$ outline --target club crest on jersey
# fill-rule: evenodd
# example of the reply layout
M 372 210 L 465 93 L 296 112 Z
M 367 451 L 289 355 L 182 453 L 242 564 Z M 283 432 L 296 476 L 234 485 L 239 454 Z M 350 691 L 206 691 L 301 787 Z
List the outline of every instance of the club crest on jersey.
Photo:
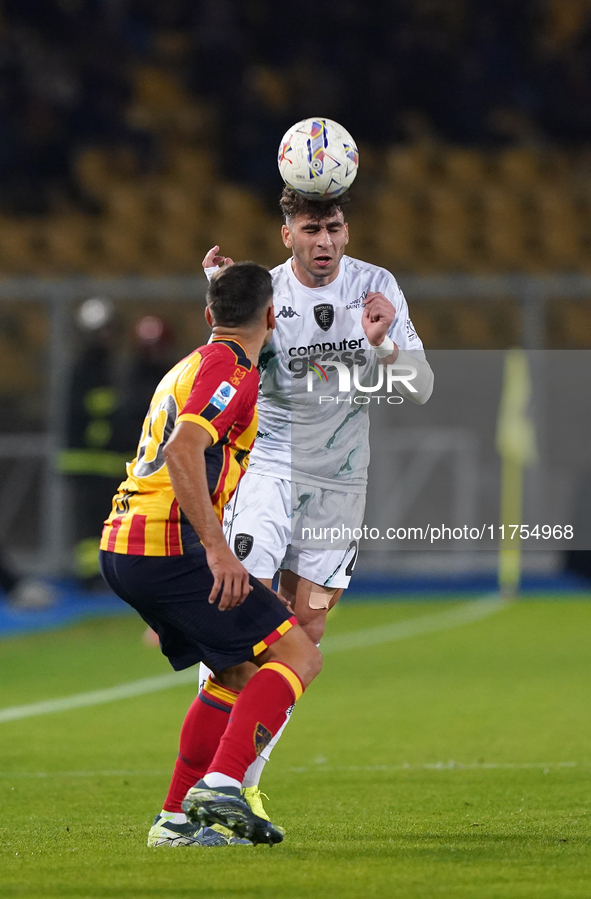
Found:
M 257 756 L 260 755 L 261 751 L 268 745 L 272 738 L 272 734 L 262 723 L 258 722 L 253 735 L 254 745 Z
M 317 323 L 322 330 L 326 332 L 330 329 L 334 321 L 334 307 L 330 304 L 326 303 L 324 304 L 319 304 L 314 307 L 314 316 Z
M 211 398 L 209 402 L 221 411 L 225 409 L 233 397 L 237 393 L 236 388 L 231 386 L 228 381 L 224 381 L 219 386 Z
M 254 538 L 251 534 L 241 533 L 236 535 L 234 542 L 234 551 L 237 558 L 242 562 L 250 553 L 254 543 Z

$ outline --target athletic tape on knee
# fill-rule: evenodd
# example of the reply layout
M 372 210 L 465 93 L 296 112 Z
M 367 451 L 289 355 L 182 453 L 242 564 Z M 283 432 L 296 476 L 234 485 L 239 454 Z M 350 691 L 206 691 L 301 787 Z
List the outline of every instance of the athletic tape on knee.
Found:
M 309 598 L 309 607 L 314 610 L 329 609 L 331 600 L 337 590 L 336 588 L 327 588 L 316 585 L 312 585 L 312 586 Z

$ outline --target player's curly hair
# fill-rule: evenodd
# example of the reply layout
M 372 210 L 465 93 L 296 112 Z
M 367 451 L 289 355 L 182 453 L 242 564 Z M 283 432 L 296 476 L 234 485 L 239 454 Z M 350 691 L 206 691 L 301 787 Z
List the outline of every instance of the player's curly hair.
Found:
M 340 210 L 344 212 L 344 209 L 350 200 L 349 190 L 345 192 L 337 198 L 326 200 L 317 200 L 309 199 L 289 187 L 285 187 L 280 196 L 279 203 L 281 211 L 285 221 L 301 214 L 317 221 L 333 215 Z

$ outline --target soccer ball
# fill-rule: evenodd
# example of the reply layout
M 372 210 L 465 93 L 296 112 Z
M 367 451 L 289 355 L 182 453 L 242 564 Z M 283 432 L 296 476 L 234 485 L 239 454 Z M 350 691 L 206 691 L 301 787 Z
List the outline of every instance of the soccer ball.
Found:
M 359 155 L 355 142 L 349 133 L 339 124 L 329 119 L 319 117 L 302 120 L 288 130 L 281 141 L 278 154 L 278 164 L 280 173 L 286 185 L 309 199 L 324 200 L 335 198 L 345 192 L 352 184 L 357 174 Z

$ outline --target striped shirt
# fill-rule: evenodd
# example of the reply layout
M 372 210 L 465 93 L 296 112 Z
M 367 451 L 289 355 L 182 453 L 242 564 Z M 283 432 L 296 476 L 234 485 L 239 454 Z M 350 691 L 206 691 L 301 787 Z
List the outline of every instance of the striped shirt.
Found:
M 195 422 L 211 434 L 213 444 L 205 450 L 207 480 L 214 510 L 221 522 L 224 505 L 229 501 L 246 469 L 257 428 L 256 402 L 258 387 L 258 373 L 239 343 L 231 339 L 216 338 L 206 346 L 200 347 L 172 368 L 157 387 L 144 422 L 136 457 L 127 467 L 127 478 L 121 484 L 114 498 L 111 514 L 105 522 L 100 547 L 105 550 L 134 555 L 161 556 L 182 555 L 184 551 L 199 544 L 199 538 L 180 508 L 174 493 L 164 455 L 164 448 L 176 424 L 182 421 Z

